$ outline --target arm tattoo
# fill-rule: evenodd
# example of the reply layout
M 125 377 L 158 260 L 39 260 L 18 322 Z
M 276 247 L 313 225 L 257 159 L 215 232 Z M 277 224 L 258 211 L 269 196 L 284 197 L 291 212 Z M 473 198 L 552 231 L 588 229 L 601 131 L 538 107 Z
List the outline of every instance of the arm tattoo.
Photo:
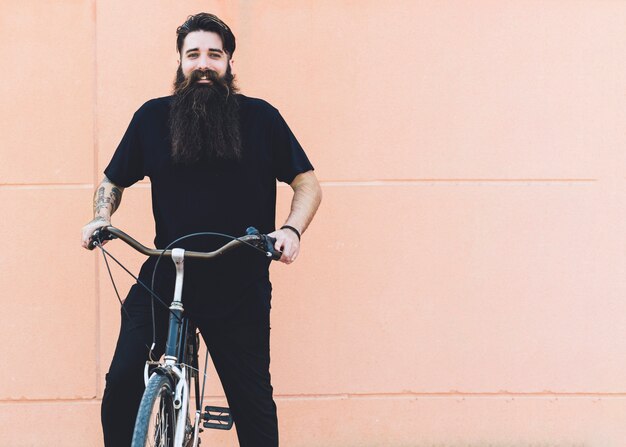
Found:
M 101 186 L 96 192 L 94 196 L 94 211 L 96 214 L 103 208 L 104 200 L 104 194 L 105 190 L 104 186 Z
M 116 186 L 109 180 L 105 178 L 101 184 L 109 184 L 113 186 L 107 195 L 106 186 L 100 186 L 94 196 L 94 214 L 97 215 L 103 210 L 107 210 L 111 214 L 116 211 L 120 204 L 123 190 Z
M 113 186 L 110 196 L 111 198 L 112 212 L 116 211 L 121 201 L 121 197 L 122 193 L 119 188 Z

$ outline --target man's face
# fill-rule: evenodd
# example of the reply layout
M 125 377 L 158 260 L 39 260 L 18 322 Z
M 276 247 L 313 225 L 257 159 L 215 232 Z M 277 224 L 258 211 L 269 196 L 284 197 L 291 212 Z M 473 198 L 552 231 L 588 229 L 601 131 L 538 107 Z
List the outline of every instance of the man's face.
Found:
M 196 70 L 203 71 L 211 70 L 216 72 L 221 79 L 226 75 L 229 65 L 232 69 L 232 60 L 224 50 L 221 38 L 217 33 L 205 31 L 195 31 L 189 33 L 186 37 L 183 44 L 180 64 L 184 77 L 188 78 L 192 72 Z M 209 84 L 212 82 L 208 78 L 198 80 L 198 83 L 204 83 Z

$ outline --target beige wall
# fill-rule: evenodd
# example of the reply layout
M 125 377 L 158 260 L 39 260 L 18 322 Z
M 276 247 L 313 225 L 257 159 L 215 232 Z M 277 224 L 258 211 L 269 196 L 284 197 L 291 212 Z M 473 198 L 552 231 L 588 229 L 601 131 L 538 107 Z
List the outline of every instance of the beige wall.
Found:
M 176 66 L 174 31 L 189 13 L 213 11 L 230 23 L 238 39 L 236 71 L 243 93 L 267 99 L 281 110 L 313 161 L 324 189 L 324 204 L 303 240 L 301 258 L 292 266 L 274 265 L 272 370 L 281 425 L 281 441 L 284 446 L 621 446 L 626 445 L 626 277 L 625 236 L 626 2 L 603 0 L 569 1 L 235 1 L 9 0 L 0 2 L 0 56 L 2 60 L 0 139 L 0 282 L 4 291 L 0 336 L 4 345 L 0 392 L 0 446 L 100 446 L 99 404 L 118 329 L 119 308 L 100 258 L 79 248 L 79 228 L 90 219 L 92 191 L 134 111 L 147 99 L 168 94 Z M 153 240 L 147 183 L 130 188 L 113 223 L 146 242 Z M 207 433 L 204 444 L 235 446 L 235 433 Z M 108 246 L 135 269 L 142 260 L 119 242 Z M 289 188 L 280 188 L 280 216 L 288 211 Z M 124 292 L 131 283 L 117 270 Z M 216 383 L 208 394 L 222 395 Z

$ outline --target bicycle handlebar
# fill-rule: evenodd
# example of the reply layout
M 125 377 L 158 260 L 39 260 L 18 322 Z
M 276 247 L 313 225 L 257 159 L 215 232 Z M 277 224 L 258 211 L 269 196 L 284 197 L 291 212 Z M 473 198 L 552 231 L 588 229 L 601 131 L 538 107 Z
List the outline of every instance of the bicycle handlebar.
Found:
M 265 252 L 266 256 L 276 260 L 280 259 L 282 253 L 274 248 L 275 239 L 267 235 L 261 234 L 253 227 L 248 227 L 246 235 L 233 240 L 227 243 L 218 249 L 211 252 L 184 251 L 185 258 L 208 259 L 212 259 L 222 255 L 231 250 L 242 245 L 252 245 Z M 149 256 L 164 256 L 171 257 L 172 251 L 171 249 L 166 250 L 152 249 L 145 246 L 118 228 L 111 226 L 105 226 L 94 231 L 88 246 L 91 251 L 93 249 L 103 241 L 119 238 L 120 239 L 142 254 Z

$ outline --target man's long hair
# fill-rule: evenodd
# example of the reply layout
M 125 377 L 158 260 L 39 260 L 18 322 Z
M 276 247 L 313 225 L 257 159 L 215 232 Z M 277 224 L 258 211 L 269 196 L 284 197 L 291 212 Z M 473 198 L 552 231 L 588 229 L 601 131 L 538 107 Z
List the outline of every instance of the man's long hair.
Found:
M 173 161 L 182 164 L 190 164 L 203 160 L 240 160 L 242 153 L 238 100 L 234 94 L 237 90 L 230 68 L 225 76 L 221 77 L 215 72 L 210 70 L 202 72 L 197 70 L 185 78 L 179 65 L 174 85 L 174 95 L 171 107 L 169 122 Z M 203 76 L 207 74 L 210 84 L 196 82 Z

